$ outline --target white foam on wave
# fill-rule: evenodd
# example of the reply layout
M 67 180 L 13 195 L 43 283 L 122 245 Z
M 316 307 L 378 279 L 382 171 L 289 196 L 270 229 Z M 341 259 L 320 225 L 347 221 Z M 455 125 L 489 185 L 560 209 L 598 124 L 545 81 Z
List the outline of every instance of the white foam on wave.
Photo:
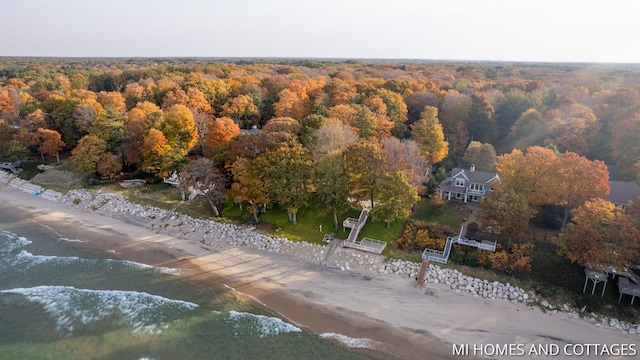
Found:
M 88 240 L 72 239 L 67 238 L 63 237 L 59 238 L 58 237 L 58 241 L 77 243 L 84 243 L 88 242 Z
M 233 322 L 234 327 L 239 328 L 241 323 L 249 325 L 251 329 L 258 333 L 258 337 L 262 338 L 268 336 L 273 336 L 285 333 L 297 332 L 301 332 L 301 329 L 276 317 L 272 317 L 243 312 L 233 311 L 229 311 L 225 318 L 229 322 Z
M 0 294 L 15 294 L 24 296 L 27 300 L 41 304 L 46 312 L 56 319 L 57 330 L 71 333 L 77 325 L 95 322 L 116 315 L 122 316 L 125 322 L 136 332 L 159 333 L 165 327 L 164 323 L 198 307 L 196 303 L 170 299 L 142 292 L 115 290 L 102 290 L 80 289 L 68 286 L 40 286 L 29 288 L 18 288 L 7 290 L 1 290 Z
M 353 338 L 342 334 L 332 333 L 324 333 L 319 335 L 322 338 L 326 338 L 331 339 L 337 341 L 346 346 L 350 348 L 371 348 L 376 341 L 366 338 Z
M 142 263 L 127 260 L 109 259 L 104 259 L 82 258 L 72 256 L 68 257 L 45 255 L 35 255 L 25 250 L 21 250 L 10 262 L 11 265 L 23 264 L 27 268 L 43 264 L 52 265 L 58 265 L 65 266 L 74 263 L 81 263 L 90 266 L 105 264 L 110 267 L 117 266 L 123 266 L 142 270 L 151 269 L 167 274 L 174 275 L 179 275 L 183 269 L 177 269 L 165 267 L 155 267 Z M 27 244 L 32 243 L 22 237 L 25 240 Z M 15 246 L 16 249 L 22 246 Z
M 177 275 L 175 276 L 181 275 L 184 271 L 184 269 L 179 268 L 159 267 L 155 267 L 154 269 L 165 274 L 172 275 Z
M 25 250 L 21 250 L 16 256 L 13 262 L 13 265 L 20 263 L 26 263 L 29 267 L 45 263 L 54 263 L 66 265 L 74 261 L 85 260 L 89 259 L 82 259 L 78 257 L 65 257 L 45 255 L 35 255 Z
M 19 236 L 16 234 L 4 230 L 0 230 L 0 235 L 7 239 L 7 241 L 2 241 L 0 247 L 0 252 L 10 252 L 23 247 L 32 243 L 33 242 L 24 237 Z

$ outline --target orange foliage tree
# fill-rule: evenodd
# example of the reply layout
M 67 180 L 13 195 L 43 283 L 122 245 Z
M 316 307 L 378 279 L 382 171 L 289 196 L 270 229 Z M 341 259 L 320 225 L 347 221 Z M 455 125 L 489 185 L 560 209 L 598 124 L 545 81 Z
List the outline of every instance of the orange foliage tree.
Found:
M 553 240 L 559 247 L 559 253 L 582 266 L 607 265 L 613 265 L 624 268 L 640 255 L 640 231 L 633 224 L 630 216 L 626 215 L 622 209 L 616 207 L 610 202 L 600 198 L 595 198 L 584 203 L 572 211 L 572 222 Z
M 595 160 L 591 161 L 585 157 L 572 152 L 566 152 L 560 158 L 559 180 L 560 186 L 559 204 L 565 207 L 565 212 L 562 227 L 566 226 L 570 211 L 583 204 L 589 199 L 606 196 L 610 190 L 609 183 L 609 173 L 607 168 L 603 161 Z
M 231 139 L 240 134 L 240 129 L 236 123 L 229 117 L 219 117 L 221 118 L 216 118 L 212 121 L 208 123 L 206 134 L 204 138 L 204 143 L 205 155 L 210 156 L 216 153 L 220 147 L 225 146 L 231 141 Z
M 59 153 L 66 144 L 61 140 L 61 135 L 56 131 L 47 129 L 39 128 L 37 132 L 40 139 L 40 145 L 38 149 L 41 155 L 44 160 L 44 155 L 55 156 L 58 163 L 59 163 Z

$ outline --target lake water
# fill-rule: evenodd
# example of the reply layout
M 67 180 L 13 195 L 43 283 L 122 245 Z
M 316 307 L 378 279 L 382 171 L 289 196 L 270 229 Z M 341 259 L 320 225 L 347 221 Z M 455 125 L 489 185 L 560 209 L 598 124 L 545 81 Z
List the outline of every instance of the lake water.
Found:
M 77 249 L 73 246 L 92 239 L 66 239 L 38 224 L 19 225 L 0 218 L 0 359 L 268 359 L 361 359 L 382 358 L 379 354 L 357 348 L 367 346 L 366 340 L 344 338 L 334 334 L 319 335 L 306 332 L 272 314 L 258 305 L 239 300 L 232 289 L 187 281 L 180 274 L 180 269 L 156 268 L 134 262 L 111 259 Z

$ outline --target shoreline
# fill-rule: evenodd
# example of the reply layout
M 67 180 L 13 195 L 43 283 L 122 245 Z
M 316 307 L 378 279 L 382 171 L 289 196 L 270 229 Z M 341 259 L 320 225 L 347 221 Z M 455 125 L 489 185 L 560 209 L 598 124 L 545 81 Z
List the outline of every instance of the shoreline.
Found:
M 0 198 L 5 199 L 0 204 L 0 216 L 22 223 L 35 223 L 62 237 L 91 241 L 73 243 L 73 247 L 99 255 L 138 262 L 157 267 L 179 268 L 185 280 L 229 288 L 237 297 L 260 306 L 302 329 L 324 337 L 343 336 L 348 338 L 334 340 L 348 348 L 346 342 L 353 341 L 357 342 L 351 351 L 361 352 L 382 359 L 423 359 L 428 358 L 451 359 L 451 347 L 443 341 L 427 334 L 421 334 L 398 328 L 345 307 L 330 308 L 330 303 L 310 301 L 308 291 L 297 292 L 287 288 L 286 281 L 299 281 L 302 274 L 317 274 L 327 276 L 344 276 L 343 272 L 280 254 L 262 251 L 248 246 L 236 247 L 220 243 L 211 250 L 196 242 L 154 232 L 130 219 L 120 216 L 110 217 L 95 213 L 90 213 L 56 202 L 47 201 L 0 184 Z
M 426 289 L 416 289 L 409 278 L 392 275 L 372 274 L 354 268 L 346 271 L 295 257 L 290 254 L 264 251 L 250 246 L 234 246 L 219 240 L 211 246 L 165 234 L 121 216 L 107 216 L 78 209 L 69 204 L 48 201 L 0 184 L 0 214 L 46 225 L 65 237 L 76 238 L 88 232 L 99 241 L 74 245 L 84 248 L 155 266 L 181 267 L 186 270 L 189 281 L 203 281 L 231 287 L 236 291 L 263 304 L 266 308 L 300 327 L 317 334 L 336 333 L 356 339 L 370 339 L 374 341 L 371 348 L 383 356 L 404 359 L 453 359 L 452 348 L 453 344 L 584 344 L 588 343 L 607 344 L 638 343 L 638 337 L 597 326 L 583 319 L 570 318 L 566 313 L 544 313 L 538 308 L 519 303 L 460 294 L 443 284 L 426 283 Z

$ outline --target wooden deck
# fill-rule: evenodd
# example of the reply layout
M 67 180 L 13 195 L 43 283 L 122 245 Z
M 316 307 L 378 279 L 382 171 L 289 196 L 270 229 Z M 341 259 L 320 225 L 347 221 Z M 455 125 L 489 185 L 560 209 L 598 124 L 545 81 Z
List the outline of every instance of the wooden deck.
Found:
M 460 234 L 452 237 L 448 237 L 445 244 L 444 250 L 440 251 L 440 250 L 426 248 L 423 252 L 422 259 L 437 262 L 442 264 L 446 264 L 450 255 L 452 246 L 455 243 L 467 246 L 474 247 L 484 250 L 495 252 L 497 243 L 496 241 L 483 240 L 481 241 L 468 239 L 463 236 L 464 226 L 461 229 Z
M 342 242 L 342 247 L 345 247 L 378 254 L 382 253 L 386 247 L 386 242 L 369 238 L 364 238 L 360 240 L 357 240 L 361 230 L 365 225 L 368 218 L 369 208 L 363 208 L 358 219 L 352 218 L 348 218 L 343 221 L 343 227 L 351 229 L 347 239 Z

